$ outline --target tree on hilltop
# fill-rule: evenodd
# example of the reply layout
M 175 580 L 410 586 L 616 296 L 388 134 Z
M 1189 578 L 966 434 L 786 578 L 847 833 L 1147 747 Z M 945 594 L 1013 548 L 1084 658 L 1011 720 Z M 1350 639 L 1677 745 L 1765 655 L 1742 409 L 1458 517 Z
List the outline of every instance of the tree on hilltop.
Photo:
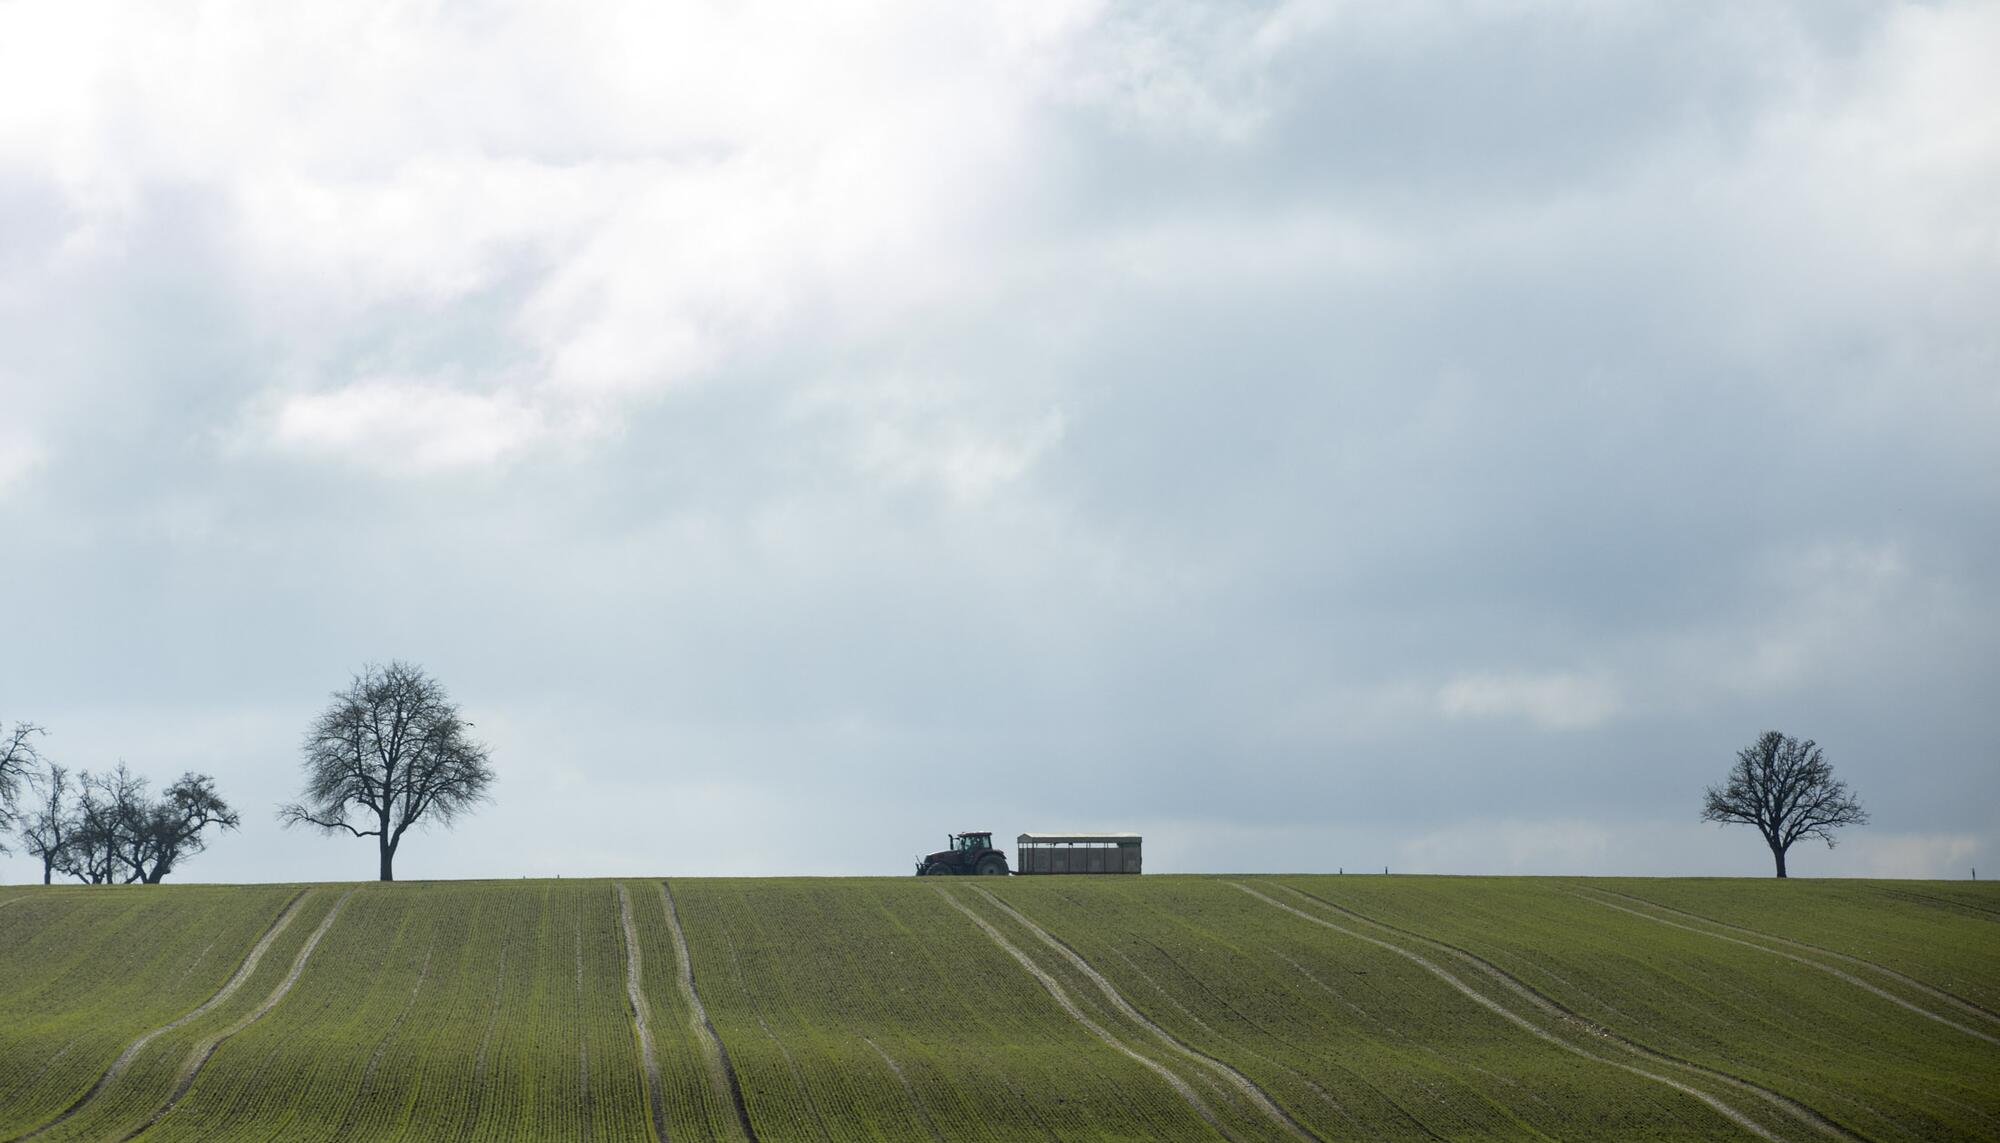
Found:
M 29 781 L 36 794 L 36 800 L 21 817 L 20 833 L 26 852 L 43 862 L 43 885 L 50 884 L 54 873 L 59 870 L 68 847 L 74 821 L 68 800 L 72 789 L 69 769 L 53 762 L 47 762 L 43 773 L 29 775 Z
M 28 722 L 16 722 L 10 732 L 0 725 L 0 835 L 12 825 L 18 812 L 16 802 L 23 784 L 34 772 L 34 767 L 41 761 L 34 739 L 46 733 L 43 727 Z M 0 839 L 0 856 L 11 852 Z
M 1724 785 L 1708 787 L 1701 819 L 1724 824 L 1738 823 L 1755 825 L 1772 850 L 1778 879 L 1787 877 L 1786 853 L 1795 841 L 1814 836 L 1834 847 L 1833 829 L 1867 823 L 1868 815 L 1841 780 L 1835 778 L 1822 750 L 1810 739 L 1802 741 L 1770 730 L 1741 752 Z
M 30 848 L 44 859 L 46 882 L 51 871 L 60 871 L 87 883 L 158 883 L 183 860 L 205 850 L 207 829 L 234 830 L 241 820 L 219 795 L 210 776 L 188 772 L 155 799 L 149 796 L 147 781 L 121 762 L 115 770 L 98 776 L 86 771 L 80 777 L 75 801 L 65 810 L 59 793 L 68 776 L 55 766 L 42 787 L 47 801 L 31 822 L 39 835 Z
M 450 823 L 483 800 L 494 777 L 487 748 L 470 737 L 471 724 L 463 720 L 442 685 L 416 665 L 394 660 L 385 666 L 369 665 L 338 693 L 309 730 L 304 745 L 305 790 L 302 800 L 279 807 L 279 819 L 287 826 L 306 824 L 330 835 L 342 833 L 377 839 L 380 881 L 393 881 L 393 861 L 405 831 L 421 822 Z

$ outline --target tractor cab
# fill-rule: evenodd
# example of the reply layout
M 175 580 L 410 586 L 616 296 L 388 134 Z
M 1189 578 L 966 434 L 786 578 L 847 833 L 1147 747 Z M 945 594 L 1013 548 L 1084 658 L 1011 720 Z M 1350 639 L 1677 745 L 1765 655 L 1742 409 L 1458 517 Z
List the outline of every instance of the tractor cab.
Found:
M 1006 856 L 1002 851 L 992 848 L 992 831 L 968 831 L 948 835 L 948 848 L 929 854 L 917 862 L 917 875 L 957 875 L 962 874 L 1005 875 L 1009 872 Z

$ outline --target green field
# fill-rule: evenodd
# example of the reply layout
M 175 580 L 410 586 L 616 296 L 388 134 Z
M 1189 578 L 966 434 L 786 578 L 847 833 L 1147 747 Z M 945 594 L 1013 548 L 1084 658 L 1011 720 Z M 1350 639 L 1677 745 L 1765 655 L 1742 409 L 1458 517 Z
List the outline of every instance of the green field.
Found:
M 631 1140 L 1508 1139 L 2000 1139 L 2000 892 L 1978 883 L 1152 875 L 1137 878 L 645 879 L 283 886 L 0 887 L 0 1140 Z

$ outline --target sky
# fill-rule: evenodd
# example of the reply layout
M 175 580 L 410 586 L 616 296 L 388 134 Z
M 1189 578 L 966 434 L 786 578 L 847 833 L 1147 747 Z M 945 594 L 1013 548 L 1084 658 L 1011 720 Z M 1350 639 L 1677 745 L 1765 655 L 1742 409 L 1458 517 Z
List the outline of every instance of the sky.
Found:
M 174 879 L 250 881 L 372 878 L 373 843 L 280 828 L 310 721 L 366 663 L 408 659 L 443 682 L 492 752 L 492 804 L 403 844 L 398 877 L 906 873 L 950 831 L 1140 830 L 1150 870 L 1768 876 L 1771 858 L 1754 830 L 1699 822 L 1703 790 L 1765 729 L 1816 739 L 1873 821 L 1791 851 L 1794 876 L 2000 877 L 2000 69 L 2000 3 L 1765 2 L 739 3 L 12 3 L 0 12 L 0 721 L 42 724 L 46 756 L 77 769 L 210 774 L 244 819 Z M 17 842 L 0 881 L 39 879 Z

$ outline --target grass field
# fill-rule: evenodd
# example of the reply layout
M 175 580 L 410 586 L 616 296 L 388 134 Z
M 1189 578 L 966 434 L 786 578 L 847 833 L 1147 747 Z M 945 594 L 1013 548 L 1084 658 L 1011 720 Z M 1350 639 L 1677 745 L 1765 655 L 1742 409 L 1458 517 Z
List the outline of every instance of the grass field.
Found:
M 1139 878 L 645 879 L 283 886 L 0 887 L 0 1140 L 867 1140 L 1198 1139 L 1875 1140 L 2000 1139 L 2000 891 L 1970 883 L 1154 875 Z

